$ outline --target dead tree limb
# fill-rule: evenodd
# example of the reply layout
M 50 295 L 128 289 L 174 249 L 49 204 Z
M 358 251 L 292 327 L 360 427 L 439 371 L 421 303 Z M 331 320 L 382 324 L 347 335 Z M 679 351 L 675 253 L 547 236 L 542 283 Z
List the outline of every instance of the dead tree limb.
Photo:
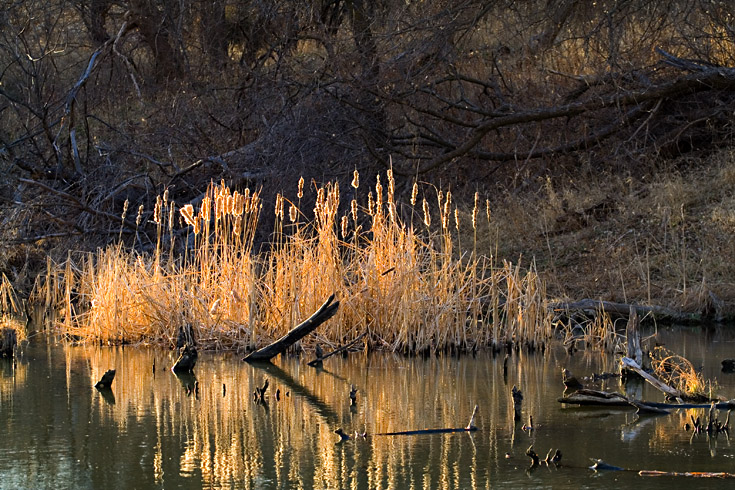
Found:
M 313 331 L 329 319 L 336 313 L 339 306 L 339 301 L 334 301 L 335 296 L 333 293 L 318 310 L 313 315 L 290 331 L 278 340 L 263 348 L 251 353 L 242 360 L 249 362 L 258 361 L 269 361 L 274 357 L 284 352 L 295 343 Z
M 631 406 L 640 408 L 640 404 L 646 408 L 669 409 L 710 408 L 713 404 L 716 409 L 723 410 L 730 410 L 735 408 L 735 400 L 725 401 L 714 403 L 677 403 L 655 402 L 637 400 L 633 400 L 620 393 L 586 389 L 581 389 L 569 395 L 558 398 L 557 401 L 560 403 L 584 406 L 629 407 Z
M 564 311 L 580 311 L 589 315 L 594 315 L 601 310 L 610 315 L 622 318 L 628 317 L 632 307 L 639 317 L 652 317 L 656 322 L 663 323 L 682 323 L 687 324 L 700 323 L 702 319 L 700 314 L 694 313 L 681 312 L 667 307 L 652 305 L 635 305 L 590 299 L 583 299 L 579 301 L 555 303 L 548 305 L 550 309 L 558 313 Z
M 661 391 L 667 396 L 676 399 L 682 399 L 686 397 L 682 392 L 665 384 L 644 370 L 642 368 L 636 361 L 627 357 L 623 357 L 621 360 L 622 365 L 626 368 L 634 371 L 637 373 L 652 385 Z
M 374 434 L 377 435 L 383 436 L 406 435 L 413 435 L 432 434 L 443 433 L 466 432 L 476 431 L 477 427 L 474 424 L 474 420 L 478 410 L 478 406 L 475 405 L 469 422 L 467 426 L 459 428 L 449 428 L 431 429 L 415 430 L 381 433 Z

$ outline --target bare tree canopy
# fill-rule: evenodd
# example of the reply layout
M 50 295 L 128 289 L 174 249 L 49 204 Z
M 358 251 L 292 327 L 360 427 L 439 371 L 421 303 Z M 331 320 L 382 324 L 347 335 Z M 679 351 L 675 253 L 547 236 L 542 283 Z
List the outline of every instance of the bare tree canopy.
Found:
M 232 186 L 256 185 L 268 192 L 295 188 L 296 179 L 349 179 L 354 168 L 376 172 L 390 165 L 408 186 L 418 175 L 425 182 L 503 184 L 520 165 L 540 175 L 557 165 L 571 167 L 592 159 L 601 167 L 632 169 L 644 160 L 640 155 L 670 157 L 698 149 L 714 148 L 731 142 L 735 77 L 735 10 L 730 3 L 704 0 L 609 1 L 539 0 L 530 2 L 353 0 L 223 2 L 155 0 L 5 2 L 0 14 L 0 161 L 5 177 L 0 184 L 1 204 L 8 208 L 2 240 L 8 243 L 50 243 L 66 235 L 87 240 L 90 247 L 135 234 L 134 209 L 151 209 L 155 195 L 167 189 L 179 203 L 198 198 L 211 180 L 225 179 Z M 125 201 L 132 211 L 120 221 Z M 145 237 L 147 210 L 139 227 Z

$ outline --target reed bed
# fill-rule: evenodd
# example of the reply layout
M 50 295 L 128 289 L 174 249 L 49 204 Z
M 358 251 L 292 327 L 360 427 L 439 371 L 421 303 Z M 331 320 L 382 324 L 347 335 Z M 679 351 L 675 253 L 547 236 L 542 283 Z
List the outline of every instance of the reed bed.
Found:
M 233 192 L 224 183 L 212 184 L 196 210 L 191 203 L 179 208 L 164 195 L 159 198 L 152 218 L 158 228 L 156 252 L 144 255 L 117 245 L 90 254 L 70 255 L 64 264 L 50 264 L 44 287 L 38 294 L 47 301 L 60 296 L 63 314 L 54 325 L 59 333 L 79 342 L 174 344 L 179 326 L 190 323 L 204 348 L 247 350 L 257 348 L 279 337 L 316 309 L 333 292 L 341 302 L 337 316 L 301 343 L 343 344 L 368 331 L 366 347 L 409 353 L 433 353 L 446 350 L 466 351 L 512 345 L 540 348 L 552 335 L 552 321 L 548 312 L 545 286 L 532 263 L 527 267 L 459 250 L 460 214 L 449 192 L 434 191 L 435 195 L 420 201 L 416 184 L 405 215 L 424 217 L 418 224 L 403 218 L 395 201 L 393 174 L 388 170 L 385 188 L 380 179 L 367 193 L 367 205 L 352 200 L 341 215 L 339 184 L 333 182 L 317 190 L 313 213 L 304 212 L 302 179 L 294 203 L 280 195 L 276 198 L 274 234 L 267 251 L 254 252 L 254 237 L 263 203 L 255 191 Z M 472 236 L 477 237 L 482 206 L 476 195 L 472 218 Z M 189 229 L 182 245 L 175 242 L 179 223 Z M 356 171 L 352 184 L 358 196 L 359 176 Z M 491 215 L 487 203 L 485 213 L 489 224 Z

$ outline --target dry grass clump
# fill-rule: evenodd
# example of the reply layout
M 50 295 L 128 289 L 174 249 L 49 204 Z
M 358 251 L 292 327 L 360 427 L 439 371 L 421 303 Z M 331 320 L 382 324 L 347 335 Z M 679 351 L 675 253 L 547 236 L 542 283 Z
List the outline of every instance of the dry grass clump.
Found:
M 656 376 L 664 383 L 678 390 L 685 395 L 687 399 L 698 400 L 708 400 L 712 399 L 712 393 L 716 391 L 717 387 L 716 383 L 704 379 L 701 374 L 697 372 L 691 362 L 685 358 L 674 353 L 658 345 L 650 354 L 651 358 L 651 366 Z
M 12 328 L 15 332 L 17 341 L 24 341 L 28 335 L 24 323 L 20 320 L 25 318 L 25 312 L 22 307 L 22 304 L 15 291 L 11 283 L 5 274 L 2 274 L 0 282 L 0 330 L 4 328 Z
M 571 352 L 579 348 L 580 344 L 588 351 L 596 351 L 604 353 L 612 353 L 622 351 L 625 340 L 624 336 L 617 333 L 615 324 L 609 314 L 600 307 L 591 318 L 586 317 L 570 319 L 568 322 L 561 324 L 561 330 L 563 333 L 563 343 L 566 349 Z
M 340 215 L 340 190 L 336 182 L 318 189 L 311 220 L 302 208 L 303 180 L 299 182 L 298 200 L 294 203 L 279 195 L 276 200 L 274 234 L 268 252 L 253 252 L 254 236 L 262 203 L 256 192 L 232 192 L 224 183 L 210 186 L 197 211 L 191 204 L 178 208 L 165 195 L 159 200 L 153 217 L 159 228 L 156 252 L 146 256 L 116 246 L 49 268 L 46 291 L 64 290 L 64 320 L 57 325 L 64 334 L 81 341 L 174 343 L 179 325 L 192 323 L 203 346 L 215 348 L 253 349 L 279 337 L 311 313 L 333 292 L 342 303 L 336 318 L 317 331 L 321 341 L 336 344 L 348 341 L 368 330 L 370 346 L 406 352 L 466 351 L 509 344 L 539 347 L 551 336 L 551 321 L 547 312 L 545 287 L 533 265 L 527 270 L 506 261 L 497 265 L 492 258 L 455 250 L 460 220 L 450 192 L 437 191 L 431 206 L 425 196 L 419 201 L 417 186 L 411 197 L 412 215 L 423 216 L 423 224 L 407 223 L 399 216 L 392 173 L 388 170 L 386 188 L 379 179 L 367 195 L 367 207 L 352 199 L 345 214 Z M 184 255 L 174 254 L 175 222 L 179 216 L 191 233 Z M 475 232 L 482 213 L 490 220 L 489 208 L 476 200 L 471 222 Z M 356 171 L 352 184 L 358 196 L 359 176 Z

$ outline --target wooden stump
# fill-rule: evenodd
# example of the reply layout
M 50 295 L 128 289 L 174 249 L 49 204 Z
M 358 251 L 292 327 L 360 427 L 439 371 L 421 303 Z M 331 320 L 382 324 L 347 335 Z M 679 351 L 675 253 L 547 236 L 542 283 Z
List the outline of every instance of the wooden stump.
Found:
M 172 368 L 173 373 L 189 373 L 193 372 L 193 368 L 195 367 L 198 355 L 196 347 L 192 346 L 187 343 L 180 350 L 180 356 Z
M 110 389 L 116 373 L 116 370 L 112 369 L 106 371 L 98 382 L 94 386 L 99 390 Z
M 15 329 L 11 328 L 3 328 L 0 332 L 0 357 L 5 357 L 12 358 L 14 355 L 14 349 L 17 344 L 17 335 Z
M 511 393 L 514 407 L 514 421 L 517 422 L 521 420 L 521 413 L 523 396 L 521 390 L 514 386 L 513 385 Z

